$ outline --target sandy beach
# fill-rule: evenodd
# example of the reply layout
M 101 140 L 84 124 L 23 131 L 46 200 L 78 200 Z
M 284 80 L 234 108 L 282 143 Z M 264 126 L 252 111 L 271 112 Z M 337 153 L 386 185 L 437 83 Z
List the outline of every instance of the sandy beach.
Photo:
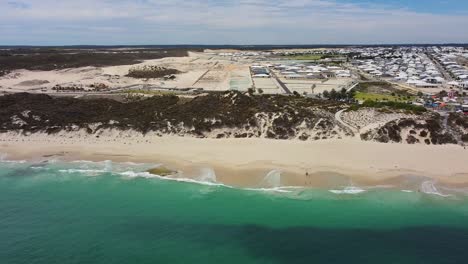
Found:
M 41 134 L 33 134 L 29 136 L 22 136 L 12 133 L 2 133 L 0 137 L 0 152 L 6 154 L 8 159 L 25 160 L 42 160 L 53 157 L 65 160 L 89 160 L 98 161 L 111 160 L 117 162 L 127 161 L 161 163 L 170 168 L 182 172 L 185 177 L 195 177 L 201 168 L 212 168 L 216 174 L 217 181 L 234 186 L 259 186 L 266 174 L 274 170 L 281 171 L 281 184 L 288 186 L 306 186 L 321 187 L 359 185 L 381 185 L 413 187 L 422 181 L 431 181 L 449 186 L 468 187 L 468 150 L 456 145 L 433 146 L 364 142 L 357 139 L 329 140 L 314 142 L 304 142 L 295 140 L 243 139 L 202 139 L 186 137 L 167 136 L 161 137 L 149 135 L 122 133 L 110 133 L 97 138 L 78 133 L 62 133 L 52 136 Z

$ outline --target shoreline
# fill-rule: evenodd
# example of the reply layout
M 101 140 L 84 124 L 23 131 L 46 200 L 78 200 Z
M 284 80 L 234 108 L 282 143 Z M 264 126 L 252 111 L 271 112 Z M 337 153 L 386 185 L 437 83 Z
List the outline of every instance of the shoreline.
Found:
M 468 150 L 456 145 L 431 146 L 368 142 L 357 139 L 326 140 L 314 142 L 306 142 L 295 140 L 250 139 L 202 139 L 186 137 L 168 136 L 163 137 L 136 135 L 96 137 L 75 133 L 62 133 L 58 135 L 35 134 L 24 136 L 14 133 L 0 133 L 0 153 L 6 153 L 8 159 L 19 160 L 41 160 L 54 156 L 66 161 L 79 160 L 125 162 L 137 162 L 161 164 L 171 169 L 183 172 L 184 177 L 193 178 L 204 168 L 209 168 L 214 170 L 218 182 L 235 187 L 262 187 L 262 181 L 269 172 L 276 170 L 281 172 L 281 186 L 319 187 L 330 188 L 340 186 L 365 186 L 388 185 L 412 188 L 422 181 L 429 181 L 450 187 L 468 187 Z

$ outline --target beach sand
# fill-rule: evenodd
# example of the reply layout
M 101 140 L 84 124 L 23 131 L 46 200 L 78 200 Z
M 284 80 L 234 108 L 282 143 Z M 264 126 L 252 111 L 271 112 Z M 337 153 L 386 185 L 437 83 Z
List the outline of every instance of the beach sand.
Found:
M 8 159 L 42 160 L 55 155 L 64 160 L 89 160 L 98 161 L 111 160 L 117 162 L 140 162 L 161 163 L 170 168 L 183 172 L 184 177 L 190 177 L 203 168 L 214 169 L 218 181 L 232 186 L 255 187 L 262 185 L 262 179 L 273 170 L 281 171 L 281 186 L 311 186 L 315 187 L 380 185 L 414 187 L 410 179 L 414 179 L 418 182 L 431 181 L 448 186 L 468 187 L 468 150 L 456 145 L 430 146 L 422 145 L 388 144 L 361 141 L 357 139 L 327 140 L 312 142 L 305 142 L 293 140 L 247 139 L 203 139 L 187 137 L 142 135 L 137 133 L 119 132 L 109 133 L 98 138 L 80 133 L 64 132 L 53 136 L 42 134 L 35 134 L 24 136 L 13 133 L 0 133 L 0 153 L 6 153 Z

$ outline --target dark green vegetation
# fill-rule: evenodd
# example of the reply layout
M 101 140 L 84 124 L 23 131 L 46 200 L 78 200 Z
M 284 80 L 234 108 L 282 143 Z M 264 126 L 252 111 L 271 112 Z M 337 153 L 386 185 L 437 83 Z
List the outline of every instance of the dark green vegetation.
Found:
M 296 55 L 288 56 L 289 59 L 296 60 L 319 60 L 323 58 L 323 55 L 321 54 L 303 54 L 301 55 Z
M 130 69 L 128 74 L 127 75 L 128 77 L 137 78 L 142 78 L 146 79 L 153 78 L 159 78 L 164 77 L 166 76 L 180 73 L 181 72 L 175 69 L 170 69 L 162 67 L 156 66 L 142 66 L 144 67 L 140 67 L 132 68 Z
M 237 92 L 228 92 L 224 93 L 213 93 L 188 100 L 184 100 L 174 95 L 157 96 L 133 102 L 123 103 L 107 99 L 84 100 L 62 97 L 55 98 L 46 95 L 16 94 L 0 97 L 0 132 L 12 131 L 56 133 L 63 130 L 71 131 L 84 128 L 88 133 L 98 135 L 99 130 L 113 128 L 123 130 L 135 130 L 145 134 L 153 130 L 159 134 L 187 134 L 199 137 L 206 137 L 206 134 L 216 129 L 226 129 L 217 134 L 217 138 L 228 137 L 237 137 L 241 138 L 262 136 L 279 139 L 287 139 L 299 136 L 304 140 L 308 139 L 310 135 L 302 132 L 298 127 L 305 124 L 308 130 L 321 130 L 320 139 L 336 135 L 334 113 L 347 106 L 339 102 L 319 100 L 301 97 L 273 95 L 250 95 Z
M 38 70 L 52 70 L 90 66 L 100 67 L 104 66 L 125 65 L 138 63 L 144 60 L 153 59 L 157 59 L 167 57 L 178 57 L 187 56 L 187 49 L 135 49 L 131 50 L 127 49 L 74 49 L 56 48 L 52 49 L 46 48 L 27 48 L 23 49 L 16 49 L 0 51 L 0 76 L 17 69 Z
M 363 104 L 359 105 L 354 105 L 350 107 L 350 110 L 357 110 L 360 108 L 366 107 L 371 108 L 376 108 L 384 110 L 386 109 L 397 110 L 403 110 L 409 113 L 420 114 L 421 114 L 428 111 L 425 107 L 421 106 L 414 105 L 406 103 L 396 102 L 383 102 L 369 101 L 365 101 Z
M 332 89 L 329 93 L 326 89 L 322 94 L 323 98 L 331 100 L 340 101 L 344 101 L 348 102 L 352 101 L 355 95 L 355 91 L 353 90 L 352 90 L 348 92 L 347 91 L 345 88 L 342 88 L 339 92 L 334 89 Z
M 160 176 L 166 176 L 173 175 L 175 173 L 174 171 L 162 166 L 161 167 L 153 168 L 148 170 L 149 173 L 152 174 Z
M 453 134 L 449 133 L 448 129 L 444 127 L 442 118 L 437 114 L 432 114 L 432 116 L 425 119 L 426 120 L 402 119 L 396 120 L 388 123 L 374 131 L 370 131 L 360 136 L 364 140 L 374 140 L 385 143 L 392 142 L 402 143 L 405 140 L 405 143 L 412 144 L 420 143 L 437 145 L 440 144 L 458 144 Z M 410 130 L 409 135 L 404 139 L 402 135 L 403 130 Z
M 353 135 L 353 132 L 335 119 L 335 113 L 343 109 L 356 110 L 362 107 L 377 108 L 384 113 L 418 114 L 387 123 L 360 136 L 364 140 L 374 140 L 380 142 L 400 142 L 412 144 L 455 144 L 463 141 L 467 142 L 467 117 L 459 114 L 452 114 L 446 119 L 421 107 L 402 103 L 388 102 L 367 102 L 360 106 L 356 105 L 351 106 L 334 100 L 320 100 L 298 96 L 260 95 L 237 92 L 225 92 L 223 93 L 211 93 L 192 98 L 167 94 L 121 102 L 105 98 L 89 99 L 78 99 L 67 97 L 52 97 L 47 95 L 19 94 L 0 96 L 0 132 L 16 131 L 25 134 L 40 132 L 54 134 L 63 131 L 85 131 L 91 136 L 99 137 L 105 129 L 115 129 L 123 131 L 136 131 L 144 134 L 151 133 L 160 136 L 169 134 L 173 135 L 218 138 L 255 138 L 319 140 Z
M 464 143 L 468 143 L 468 116 L 465 115 L 460 113 L 451 113 L 448 118 L 448 123 L 452 129 L 452 131 L 460 137 L 460 140 L 464 142 Z

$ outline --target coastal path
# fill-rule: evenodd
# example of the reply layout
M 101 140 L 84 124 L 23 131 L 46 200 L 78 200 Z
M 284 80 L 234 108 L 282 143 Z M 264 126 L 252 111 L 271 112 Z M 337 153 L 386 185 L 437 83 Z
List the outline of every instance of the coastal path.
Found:
M 360 134 L 358 129 L 354 127 L 351 126 L 342 120 L 341 116 L 343 112 L 347 110 L 348 109 L 344 109 L 339 111 L 335 114 L 335 119 L 341 124 L 350 130 L 351 130 L 355 137 L 358 137 Z

